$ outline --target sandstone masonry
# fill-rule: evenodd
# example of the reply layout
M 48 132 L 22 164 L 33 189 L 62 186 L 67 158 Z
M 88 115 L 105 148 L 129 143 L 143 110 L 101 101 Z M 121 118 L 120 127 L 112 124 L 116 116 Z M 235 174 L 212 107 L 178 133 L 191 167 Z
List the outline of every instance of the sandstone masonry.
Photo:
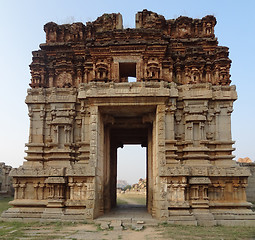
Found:
M 116 207 L 117 148 L 125 144 L 140 144 L 147 149 L 147 210 L 154 218 L 178 224 L 210 225 L 221 224 L 254 224 L 255 216 L 249 208 L 251 204 L 247 202 L 245 190 L 250 173 L 248 169 L 237 165 L 232 156 L 231 117 L 233 103 L 237 98 L 235 86 L 231 86 L 229 70 L 231 61 L 228 57 L 228 48 L 219 46 L 214 33 L 215 17 L 209 15 L 199 20 L 185 17 L 169 20 L 153 12 L 145 10 L 136 14 L 136 29 L 122 29 L 122 14 L 105 14 L 93 22 L 61 25 L 52 22 L 45 24 L 46 42 L 40 45 L 40 50 L 33 52 L 33 60 L 30 66 L 32 78 L 26 101 L 28 106 L 30 121 L 30 130 L 26 161 L 20 168 L 12 170 L 11 174 L 14 179 L 15 199 L 10 203 L 14 206 L 3 214 L 3 218 L 21 219 L 25 218 L 36 219 L 77 220 L 94 219 Z M 130 77 L 134 77 L 137 81 L 131 82 Z

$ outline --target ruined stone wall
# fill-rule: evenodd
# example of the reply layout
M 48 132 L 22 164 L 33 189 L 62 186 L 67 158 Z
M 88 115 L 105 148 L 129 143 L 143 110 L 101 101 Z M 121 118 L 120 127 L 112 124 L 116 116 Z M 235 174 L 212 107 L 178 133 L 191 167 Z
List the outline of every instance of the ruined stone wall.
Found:
M 255 163 L 251 162 L 252 163 L 245 163 L 239 162 L 238 164 L 243 167 L 249 168 L 249 169 L 251 173 L 251 174 L 248 179 L 248 185 L 246 189 L 246 191 L 247 201 L 252 202 L 254 205 L 255 201 L 255 187 L 254 189 L 255 183 Z
M 5 163 L 1 162 L 0 165 L 0 196 L 13 195 L 12 178 L 10 175 L 10 172 L 12 168 L 11 166 L 5 165 Z

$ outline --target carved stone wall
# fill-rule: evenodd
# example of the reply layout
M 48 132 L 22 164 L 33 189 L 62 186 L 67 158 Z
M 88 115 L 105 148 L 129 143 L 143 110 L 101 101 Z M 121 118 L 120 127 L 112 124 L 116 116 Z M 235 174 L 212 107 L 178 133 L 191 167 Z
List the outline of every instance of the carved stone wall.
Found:
M 15 199 L 11 203 L 14 207 L 3 214 L 3 217 L 18 218 L 27 217 L 31 218 L 73 220 L 94 219 L 115 207 L 116 201 L 117 148 L 127 144 L 140 144 L 147 149 L 147 210 L 153 217 L 174 223 L 210 225 L 221 224 L 254 224 L 255 217 L 249 208 L 245 192 L 249 170 L 238 165 L 232 159 L 233 143 L 231 135 L 231 114 L 233 110 L 233 103 L 237 98 L 235 86 L 231 86 L 229 70 L 231 61 L 228 57 L 228 48 L 220 46 L 214 34 L 215 17 L 207 16 L 201 19 L 193 19 L 185 17 L 169 20 L 153 12 L 145 10 L 136 14 L 136 29 L 123 29 L 121 14 L 105 14 L 92 23 L 76 23 L 69 25 L 58 25 L 52 22 L 45 25 L 46 43 L 40 44 L 40 50 L 33 52 L 33 60 L 30 66 L 32 78 L 26 101 L 28 106 L 30 121 L 30 129 L 26 161 L 20 168 L 11 170 L 14 179 Z M 136 77 L 136 82 L 130 82 L 128 77 Z

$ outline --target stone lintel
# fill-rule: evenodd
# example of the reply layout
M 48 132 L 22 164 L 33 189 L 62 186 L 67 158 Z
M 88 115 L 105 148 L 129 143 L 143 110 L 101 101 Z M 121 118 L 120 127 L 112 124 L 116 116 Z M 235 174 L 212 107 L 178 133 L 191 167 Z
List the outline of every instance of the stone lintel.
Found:
M 48 177 L 45 181 L 45 183 L 54 184 L 65 184 L 66 182 L 64 177 Z
M 206 121 L 206 117 L 203 115 L 195 114 L 193 115 L 189 115 L 185 117 L 185 121 L 187 122 L 192 121 Z
M 160 176 L 163 177 L 172 176 L 170 177 L 177 176 L 199 176 L 214 177 L 218 176 L 218 177 L 222 176 L 223 177 L 246 177 L 250 176 L 250 172 L 249 168 L 242 167 L 236 166 L 237 167 L 227 166 L 218 167 L 210 166 L 180 166 L 170 166 L 168 165 L 165 167 L 160 168 Z
M 55 118 L 57 119 L 52 120 L 49 125 L 70 125 L 70 127 L 73 123 L 73 120 L 71 119 L 65 118 L 67 119 L 60 118 L 62 119 Z
M 241 177 L 246 177 L 250 176 L 250 170 L 248 168 L 244 168 L 236 166 L 236 167 L 223 166 L 221 167 L 210 167 L 208 170 L 209 177 L 210 175 L 211 177 L 218 176 L 223 176 L 228 177 L 232 176 Z
M 211 184 L 211 180 L 207 177 L 193 177 L 189 178 L 189 184 Z
M 121 86 L 115 86 L 114 84 L 110 85 L 109 83 L 97 83 L 95 88 L 90 89 L 86 90 L 80 90 L 78 94 L 78 99 L 97 98 L 108 98 L 113 97 L 118 100 L 118 97 L 122 97 L 120 98 L 127 97 L 148 97 L 146 98 L 153 97 L 177 97 L 178 93 L 176 88 L 169 88 L 165 86 L 165 87 L 160 83 L 152 83 L 149 85 L 147 85 L 142 82 L 139 82 L 135 83 L 117 83 Z

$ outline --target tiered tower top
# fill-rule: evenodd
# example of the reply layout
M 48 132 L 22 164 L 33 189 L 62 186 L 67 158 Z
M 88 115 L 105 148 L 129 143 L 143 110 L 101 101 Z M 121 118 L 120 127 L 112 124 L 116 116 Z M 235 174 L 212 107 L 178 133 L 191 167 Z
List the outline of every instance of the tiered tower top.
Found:
M 129 77 L 136 77 L 136 81 L 159 81 L 174 82 L 178 84 L 195 84 L 209 82 L 214 85 L 229 85 L 231 81 L 229 71 L 231 62 L 228 56 L 228 48 L 219 46 L 214 34 L 214 28 L 216 24 L 216 18 L 210 15 L 200 19 L 194 19 L 182 16 L 176 19 L 166 20 L 163 16 L 147 10 L 136 13 L 136 29 L 123 29 L 121 14 L 104 14 L 93 22 L 89 22 L 85 25 L 79 22 L 78 23 L 59 25 L 53 22 L 47 23 L 44 27 L 46 34 L 46 43 L 40 45 L 41 50 L 33 52 L 33 61 L 30 66 L 32 77 L 30 86 L 34 88 L 43 87 L 78 87 L 80 83 L 99 82 L 127 82 Z

